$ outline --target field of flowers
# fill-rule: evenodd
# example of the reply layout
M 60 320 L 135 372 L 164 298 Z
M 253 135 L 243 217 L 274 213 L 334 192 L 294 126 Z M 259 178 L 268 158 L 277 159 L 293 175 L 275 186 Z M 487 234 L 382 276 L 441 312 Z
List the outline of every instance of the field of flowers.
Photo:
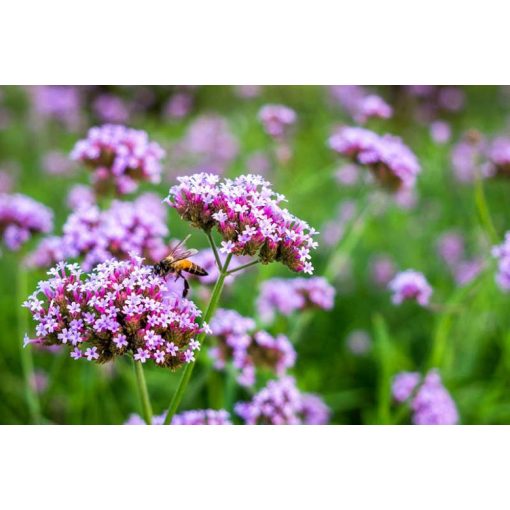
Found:
M 168 86 L 60 86 L 0 87 L 0 424 L 510 424 L 510 232 L 510 150 L 510 88 L 435 86 Z M 202 269 L 172 272 L 180 266 L 159 262 L 175 249 Z

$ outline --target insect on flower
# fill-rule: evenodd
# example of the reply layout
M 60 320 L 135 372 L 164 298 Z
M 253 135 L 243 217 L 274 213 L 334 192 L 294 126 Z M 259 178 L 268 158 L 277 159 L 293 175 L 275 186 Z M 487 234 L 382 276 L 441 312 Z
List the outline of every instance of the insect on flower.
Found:
M 182 278 L 184 282 L 183 297 L 187 296 L 190 287 L 188 281 L 182 273 L 183 271 L 198 276 L 207 276 L 208 272 L 187 258 L 198 253 L 196 249 L 185 249 L 184 244 L 190 236 L 189 234 L 186 238 L 173 247 L 169 255 L 153 266 L 156 274 L 164 277 L 170 274 L 175 274 L 175 282 L 178 278 Z

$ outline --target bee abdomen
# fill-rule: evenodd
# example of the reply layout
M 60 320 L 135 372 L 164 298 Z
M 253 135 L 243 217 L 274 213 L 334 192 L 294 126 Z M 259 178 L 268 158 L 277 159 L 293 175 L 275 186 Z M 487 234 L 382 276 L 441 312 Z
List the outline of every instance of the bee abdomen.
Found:
M 183 270 L 191 274 L 199 276 L 207 276 L 208 272 L 204 269 L 198 265 L 194 263 L 189 263 L 186 267 L 182 267 L 182 271 Z

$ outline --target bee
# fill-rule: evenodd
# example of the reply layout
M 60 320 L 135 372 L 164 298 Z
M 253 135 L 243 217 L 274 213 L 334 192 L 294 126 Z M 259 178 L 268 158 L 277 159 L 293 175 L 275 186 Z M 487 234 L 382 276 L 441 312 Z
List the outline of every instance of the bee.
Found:
M 180 278 L 182 278 L 184 282 L 183 297 L 186 297 L 190 288 L 188 281 L 182 273 L 183 271 L 198 276 L 204 276 L 209 275 L 207 271 L 187 258 L 197 254 L 197 249 L 184 249 L 184 243 L 189 239 L 190 235 L 187 236 L 187 237 L 172 248 L 169 254 L 158 263 L 153 266 L 154 271 L 156 274 L 164 277 L 170 274 L 175 274 L 175 282 Z

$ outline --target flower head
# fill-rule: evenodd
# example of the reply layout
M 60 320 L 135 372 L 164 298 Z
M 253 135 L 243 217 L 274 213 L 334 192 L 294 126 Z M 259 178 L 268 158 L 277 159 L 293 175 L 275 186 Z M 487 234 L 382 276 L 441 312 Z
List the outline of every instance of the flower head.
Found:
M 262 107 L 259 112 L 258 117 L 263 126 L 266 133 L 275 138 L 284 138 L 288 131 L 289 127 L 293 125 L 296 121 L 297 116 L 294 110 L 283 105 L 273 104 L 269 104 Z
M 89 130 L 86 139 L 78 141 L 71 154 L 71 158 L 84 163 L 93 169 L 93 179 L 97 192 L 103 192 L 112 188 L 119 194 L 131 193 L 136 190 L 140 181 L 148 181 L 152 183 L 159 183 L 161 178 L 161 160 L 165 154 L 162 148 L 156 143 L 150 141 L 146 132 L 132 129 L 119 125 L 106 124 L 100 127 L 94 127 Z
M 510 291 L 510 231 L 505 234 L 505 238 L 503 243 L 492 248 L 492 254 L 498 261 L 498 272 L 496 276 L 496 281 L 500 288 L 506 292 Z
M 231 425 L 230 414 L 225 410 L 216 410 L 208 409 L 206 410 L 194 410 L 186 411 L 182 413 L 174 415 L 171 425 Z M 125 423 L 127 425 L 144 425 L 145 423 L 141 417 L 136 414 L 132 414 Z M 163 425 L 167 414 L 165 411 L 164 413 L 153 417 L 152 424 L 155 425 Z
M 30 310 L 36 323 L 36 338 L 28 341 L 42 344 L 47 346 L 65 344 L 73 348 L 71 356 L 76 359 L 84 357 L 90 361 L 105 362 L 116 356 L 131 352 L 137 360 L 144 363 L 151 359 L 157 361 L 157 365 L 174 369 L 189 361 L 185 353 L 192 345 L 196 350 L 198 342 L 193 342 L 201 330 L 196 321 L 201 313 L 192 302 L 165 292 L 165 281 L 154 273 L 151 267 L 142 265 L 143 259 L 135 256 L 125 261 L 109 260 L 97 266 L 92 273 L 84 275 L 79 265 L 60 263 L 48 272 L 50 279 L 39 283 L 38 288 L 23 305 Z
M 233 180 L 227 179 L 221 181 L 217 175 L 202 173 L 179 178 L 180 184 L 172 187 L 166 200 L 182 217 L 193 225 L 208 232 L 215 227 L 223 239 L 223 252 L 238 255 L 256 256 L 263 263 L 280 261 L 292 270 L 298 272 L 313 273 L 313 267 L 310 261 L 310 251 L 318 246 L 313 237 L 317 232 L 306 223 L 279 206 L 285 197 L 274 192 L 269 183 L 259 176 L 251 175 L 240 176 Z
M 415 300 L 422 306 L 427 306 L 432 293 L 432 289 L 423 274 L 413 270 L 407 270 L 397 274 L 390 282 L 388 286 L 393 293 L 392 299 L 393 303 L 398 305 L 407 300 Z

